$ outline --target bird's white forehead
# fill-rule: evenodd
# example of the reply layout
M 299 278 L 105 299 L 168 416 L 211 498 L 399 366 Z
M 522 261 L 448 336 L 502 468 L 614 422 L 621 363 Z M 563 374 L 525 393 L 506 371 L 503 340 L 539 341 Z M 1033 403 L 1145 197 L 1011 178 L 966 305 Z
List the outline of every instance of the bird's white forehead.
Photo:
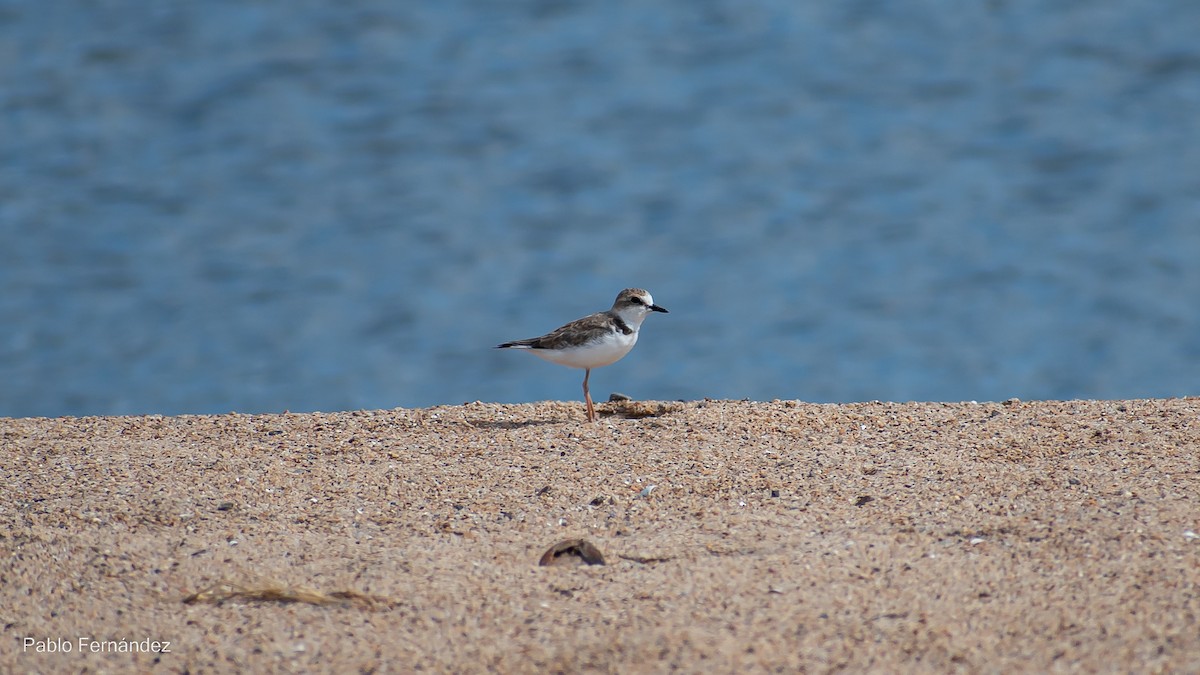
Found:
M 646 306 L 654 305 L 654 302 L 652 296 L 649 292 L 642 289 L 628 289 L 620 294 L 619 301 L 624 302 L 629 302 L 631 298 L 636 297 L 641 298 Z

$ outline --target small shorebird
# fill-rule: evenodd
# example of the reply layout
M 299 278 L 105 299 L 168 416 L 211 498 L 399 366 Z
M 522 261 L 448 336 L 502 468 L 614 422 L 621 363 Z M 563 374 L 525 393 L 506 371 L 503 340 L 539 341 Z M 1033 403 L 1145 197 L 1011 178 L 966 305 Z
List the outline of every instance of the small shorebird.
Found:
M 644 290 L 632 288 L 620 292 L 610 310 L 592 314 L 574 321 L 540 337 L 514 341 L 496 345 L 501 349 L 522 349 L 551 362 L 569 367 L 586 369 L 583 384 L 588 421 L 595 422 L 596 416 L 588 385 L 591 369 L 612 364 L 626 355 L 637 342 L 639 329 L 645 317 L 651 312 L 668 313 L 667 309 L 655 304 L 650 293 Z

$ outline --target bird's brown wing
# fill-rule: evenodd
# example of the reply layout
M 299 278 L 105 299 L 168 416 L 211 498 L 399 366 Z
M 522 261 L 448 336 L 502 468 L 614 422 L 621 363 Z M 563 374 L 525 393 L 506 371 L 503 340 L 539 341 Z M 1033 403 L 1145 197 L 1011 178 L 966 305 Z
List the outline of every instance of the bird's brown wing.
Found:
M 543 336 L 504 343 L 497 347 L 502 348 L 521 347 L 533 349 L 562 349 L 581 346 L 596 340 L 609 333 L 613 330 L 613 319 L 608 312 L 599 312 L 584 317 L 567 324 Z

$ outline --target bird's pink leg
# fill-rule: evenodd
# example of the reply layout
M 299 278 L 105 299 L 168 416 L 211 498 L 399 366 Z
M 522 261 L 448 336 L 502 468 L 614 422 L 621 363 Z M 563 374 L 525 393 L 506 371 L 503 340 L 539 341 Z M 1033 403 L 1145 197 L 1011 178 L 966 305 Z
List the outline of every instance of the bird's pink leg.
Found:
M 596 422 L 596 416 L 589 389 L 588 382 L 590 375 L 590 368 L 585 370 L 585 377 L 583 383 L 583 389 L 585 396 L 585 401 L 586 403 L 588 422 Z

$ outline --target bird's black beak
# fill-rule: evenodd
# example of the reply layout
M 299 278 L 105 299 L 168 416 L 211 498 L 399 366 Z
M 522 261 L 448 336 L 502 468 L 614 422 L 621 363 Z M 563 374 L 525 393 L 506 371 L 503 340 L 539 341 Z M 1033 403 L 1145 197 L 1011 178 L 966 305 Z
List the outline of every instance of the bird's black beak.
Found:
M 669 313 L 667 309 L 656 304 L 654 304 L 649 306 L 649 309 L 656 312 Z

